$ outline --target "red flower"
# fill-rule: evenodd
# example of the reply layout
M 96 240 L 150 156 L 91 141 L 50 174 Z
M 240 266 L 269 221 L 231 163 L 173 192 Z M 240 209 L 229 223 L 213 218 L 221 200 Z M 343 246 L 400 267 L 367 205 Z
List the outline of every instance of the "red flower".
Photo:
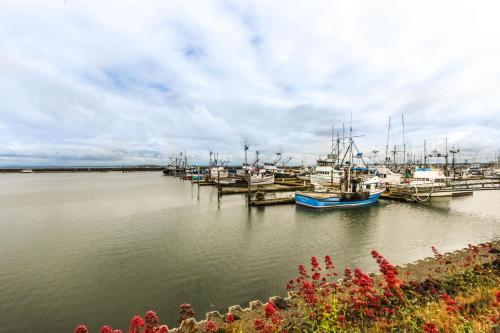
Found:
M 446 294 L 442 294 L 441 296 L 447 306 L 446 308 L 447 312 L 454 313 L 458 311 L 459 307 L 457 304 L 457 303 L 452 297 L 445 293 Z
M 235 318 L 233 314 L 232 313 L 228 313 L 226 317 L 226 319 L 227 323 L 232 324 L 235 320 Z
M 315 272 L 312 277 L 313 280 L 319 280 L 321 278 L 321 274 L 319 272 Z
M 439 332 L 435 323 L 431 322 L 426 322 L 423 327 L 423 331 L 427 333 L 439 333 Z
M 113 333 L 114 331 L 110 326 L 106 325 L 106 326 L 101 327 L 100 332 L 101 333 Z
M 168 333 L 168 329 L 169 330 L 167 325 L 161 325 L 158 329 L 158 333 Z
M 311 263 L 312 271 L 317 271 L 321 270 L 320 265 L 317 259 L 318 258 L 314 256 L 312 257 L 311 258 Z
M 266 305 L 264 311 L 265 309 L 265 317 L 268 318 L 272 316 L 276 313 L 277 309 L 275 305 L 272 301 L 269 301 Z
M 298 266 L 298 270 L 300 275 L 304 277 L 308 277 L 307 271 L 304 265 L 302 265 L 302 264 Z
M 123 333 L 123 331 L 121 330 L 114 330 L 113 333 Z
M 262 319 L 258 318 L 256 318 L 253 323 L 254 325 L 254 329 L 257 331 L 259 331 L 263 329 L 265 325 L 264 321 Z
M 208 333 L 216 333 L 218 329 L 218 327 L 214 321 L 213 320 L 209 320 L 206 325 L 205 328 L 205 332 Z
M 137 315 L 133 317 L 131 321 L 129 333 L 138 333 L 138 330 L 143 327 L 145 323 L 141 316 Z
M 82 325 L 78 325 L 74 331 L 74 333 L 88 333 L 88 329 L 85 325 L 81 324 Z
M 145 316 L 145 329 L 143 333 L 153 333 L 157 328 L 159 319 L 155 312 L 153 311 L 148 311 Z
M 262 333 L 273 333 L 273 331 L 274 331 L 272 326 L 268 325 L 265 325 L 262 330 Z

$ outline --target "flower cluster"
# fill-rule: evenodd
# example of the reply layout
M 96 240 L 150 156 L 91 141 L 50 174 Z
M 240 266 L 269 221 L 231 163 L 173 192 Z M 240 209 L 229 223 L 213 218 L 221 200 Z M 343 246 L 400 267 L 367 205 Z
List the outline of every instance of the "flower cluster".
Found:
M 145 320 L 139 315 L 134 316 L 131 320 L 129 329 L 129 333 L 168 333 L 168 329 L 167 325 L 158 325 L 159 319 L 155 312 L 151 311 L 148 311 L 145 316 Z M 123 331 L 121 330 L 114 329 L 110 326 L 106 325 L 101 327 L 100 333 L 123 333 Z M 88 328 L 83 324 L 76 327 L 73 333 L 89 333 Z
M 255 331 L 257 331 L 260 333 L 268 333 L 280 331 L 281 326 L 282 322 L 282 317 L 273 301 L 269 300 L 264 307 L 264 318 L 256 318 L 253 323 Z
M 408 268 L 405 276 L 375 249 L 370 252 L 378 267 L 379 275 L 365 273 L 362 269 L 345 267 L 342 280 L 338 281 L 335 265 L 329 255 L 325 256 L 322 264 L 316 256 L 311 257 L 310 266 L 298 265 L 298 278 L 289 280 L 286 287 L 294 296 L 290 301 L 274 298 L 265 304 L 260 317 L 253 319 L 253 329 L 259 333 L 298 331 L 329 332 L 365 331 L 372 328 L 376 331 L 399 331 L 408 327 L 428 333 L 437 333 L 447 329 L 450 324 L 446 320 L 454 321 L 454 325 L 468 325 L 469 329 L 476 316 L 489 322 L 482 324 L 486 327 L 500 323 L 500 292 L 497 288 L 500 282 L 499 260 L 485 264 L 484 253 L 500 253 L 498 249 L 489 244 L 482 246 L 469 245 L 467 254 L 455 257 L 441 254 L 435 247 L 431 247 L 436 259 L 436 265 L 430 265 L 420 280 L 408 281 L 411 271 L 417 278 L 419 272 L 415 273 Z M 137 315 L 132 318 L 128 333 L 168 333 L 168 326 L 159 324 L 159 318 L 155 312 L 149 310 L 144 317 Z M 180 309 L 180 329 L 184 332 L 201 332 L 201 327 L 192 319 L 195 313 L 190 304 L 181 304 Z M 242 328 L 233 327 L 233 323 L 240 318 L 232 313 L 227 313 L 220 327 L 210 319 L 204 325 L 202 331 L 206 333 L 215 333 L 223 330 L 233 332 Z M 109 326 L 102 326 L 100 333 L 124 333 Z M 79 325 L 73 333 L 89 333 L 86 325 Z M 280 310 L 291 309 L 285 316 Z M 471 292 L 476 292 L 475 297 L 470 297 Z M 426 311 L 414 311 L 420 307 Z M 436 276 L 432 272 L 444 273 Z M 441 318 L 444 312 L 447 319 Z
M 210 320 L 206 323 L 205 328 L 205 333 L 216 333 L 218 329 L 218 327 L 214 321 L 212 320 Z

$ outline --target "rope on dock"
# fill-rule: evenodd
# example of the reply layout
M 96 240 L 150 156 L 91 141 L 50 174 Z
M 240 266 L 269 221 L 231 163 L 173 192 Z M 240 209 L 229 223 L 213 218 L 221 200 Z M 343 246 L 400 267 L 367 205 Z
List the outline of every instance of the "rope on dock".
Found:
M 430 190 L 426 198 L 420 198 L 419 196 L 418 189 L 416 185 L 413 186 L 415 193 L 412 193 L 412 199 L 418 202 L 426 202 L 430 201 L 433 189 L 432 185 L 430 189 Z

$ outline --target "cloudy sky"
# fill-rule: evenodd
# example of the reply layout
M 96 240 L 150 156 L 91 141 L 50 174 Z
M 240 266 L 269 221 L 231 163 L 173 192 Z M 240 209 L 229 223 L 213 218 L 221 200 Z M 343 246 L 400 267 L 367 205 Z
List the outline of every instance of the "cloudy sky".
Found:
M 407 144 L 419 155 L 425 138 L 429 149 L 444 149 L 444 139 L 461 149 L 463 156 L 494 157 L 500 150 L 500 6 L 497 1 L 173 1 L 1 0 L 0 8 L 0 165 L 106 165 L 166 162 L 171 155 L 184 150 L 196 161 L 207 160 L 209 150 L 219 151 L 222 158 L 240 164 L 244 137 L 268 159 L 280 149 L 297 161 L 310 161 L 328 152 L 332 123 L 336 130 L 344 123 L 348 126 L 351 111 L 355 133 L 364 136 L 358 139 L 358 146 L 367 156 L 375 149 L 384 154 L 387 134 L 388 118 L 392 117 L 391 146 L 402 143 L 401 114 L 405 117 Z

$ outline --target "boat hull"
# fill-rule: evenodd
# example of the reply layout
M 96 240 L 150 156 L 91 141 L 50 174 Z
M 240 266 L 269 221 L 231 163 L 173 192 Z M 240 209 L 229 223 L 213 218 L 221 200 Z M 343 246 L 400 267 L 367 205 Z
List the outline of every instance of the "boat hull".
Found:
M 350 201 L 343 201 L 337 196 L 333 196 L 326 198 L 316 198 L 303 193 L 295 193 L 295 200 L 296 204 L 304 206 L 318 209 L 327 208 L 346 208 L 351 207 L 364 206 L 369 205 L 374 203 L 378 200 L 380 196 L 383 191 L 379 191 L 371 194 L 365 199 L 354 200 Z
M 273 184 L 275 180 L 275 179 L 274 175 L 268 176 L 256 176 L 252 175 L 251 178 L 251 185 L 260 185 Z

